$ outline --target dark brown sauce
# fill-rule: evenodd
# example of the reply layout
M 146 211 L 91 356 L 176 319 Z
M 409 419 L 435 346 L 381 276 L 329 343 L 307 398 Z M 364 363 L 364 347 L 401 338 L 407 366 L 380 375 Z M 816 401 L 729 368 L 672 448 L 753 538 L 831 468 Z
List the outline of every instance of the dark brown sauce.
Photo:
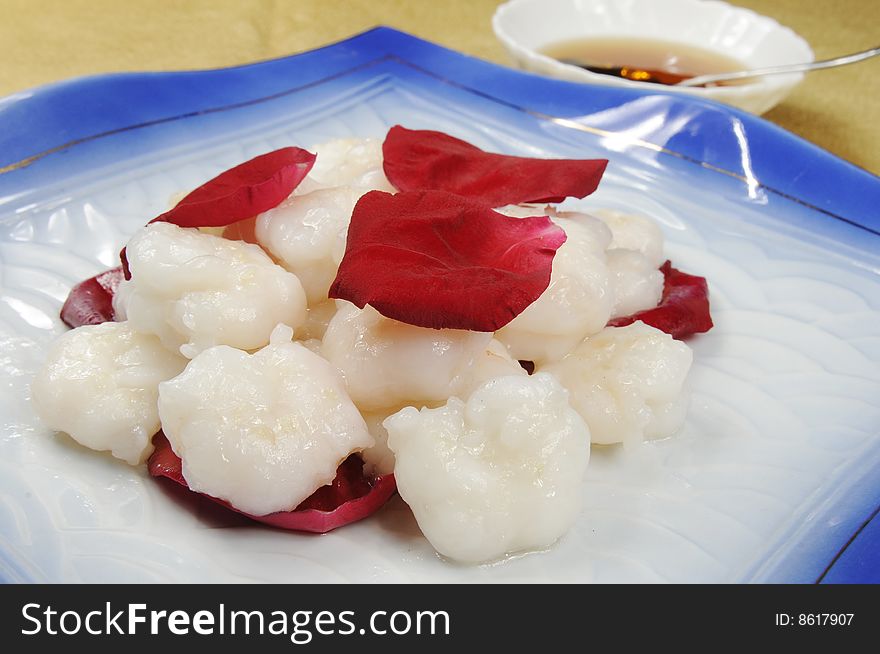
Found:
M 557 43 L 543 49 L 541 53 L 567 64 L 575 65 L 595 73 L 606 74 L 636 81 L 673 85 L 690 78 L 707 74 L 739 71 L 748 68 L 742 62 L 710 50 L 668 41 L 622 37 L 582 39 Z

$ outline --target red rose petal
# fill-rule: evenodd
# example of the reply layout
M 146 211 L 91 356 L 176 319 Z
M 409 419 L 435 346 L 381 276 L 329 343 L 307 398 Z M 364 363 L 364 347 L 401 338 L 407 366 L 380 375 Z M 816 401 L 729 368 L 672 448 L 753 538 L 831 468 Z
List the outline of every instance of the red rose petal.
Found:
M 78 284 L 72 288 L 61 310 L 60 316 L 63 322 L 72 328 L 87 325 L 92 325 L 115 320 L 112 302 L 116 289 L 123 278 L 123 271 L 121 266 L 101 273 Z
M 321 487 L 293 511 L 272 513 L 264 516 L 256 516 L 240 511 L 225 501 L 202 493 L 197 493 L 219 504 L 259 522 L 283 529 L 316 533 L 325 533 L 334 529 L 365 518 L 374 513 L 386 503 L 397 490 L 393 474 L 370 479 L 363 476 L 363 463 L 357 455 L 350 455 L 338 468 L 336 477 L 331 484 Z M 164 434 L 160 431 L 153 439 L 155 450 L 149 459 L 148 466 L 151 476 L 166 477 L 185 487 L 189 488 L 182 474 L 182 462 L 174 452 Z
M 225 227 L 254 217 L 277 206 L 292 193 L 313 167 L 317 156 L 299 147 L 285 147 L 256 157 L 225 171 L 189 193 L 170 210 L 154 218 L 151 222 L 169 222 L 182 227 Z M 125 280 L 131 279 L 125 247 L 120 253 Z M 235 236 L 231 238 L 253 242 L 242 236 Z
M 491 207 L 528 202 L 560 202 L 567 197 L 583 198 L 595 191 L 608 163 L 605 159 L 589 160 L 539 159 L 488 153 L 466 142 L 441 132 L 425 130 L 410 130 L 398 125 L 390 129 L 383 144 L 383 167 L 388 180 L 400 191 L 442 190 L 477 199 Z
M 684 273 L 672 267 L 670 261 L 666 261 L 660 269 L 664 276 L 664 287 L 661 299 L 657 307 L 628 316 L 617 318 L 609 322 L 609 326 L 622 327 L 639 320 L 671 335 L 678 340 L 694 334 L 706 332 L 713 328 L 708 296 L 708 286 L 705 278 Z
M 328 297 L 348 300 L 362 308 L 368 303 L 386 317 L 421 327 L 461 329 L 488 332 L 501 328 L 538 298 L 548 286 L 554 253 L 565 240 L 565 232 L 546 217 L 510 218 L 485 207 L 481 202 L 440 191 L 406 192 L 393 195 L 379 191 L 372 191 L 363 196 L 355 206 L 348 233 L 346 251 Z
M 151 221 L 170 222 L 182 227 L 221 227 L 249 218 L 275 207 L 291 194 L 312 168 L 317 156 L 298 147 L 287 147 L 255 157 L 224 172 L 197 188 L 182 199 L 175 207 Z

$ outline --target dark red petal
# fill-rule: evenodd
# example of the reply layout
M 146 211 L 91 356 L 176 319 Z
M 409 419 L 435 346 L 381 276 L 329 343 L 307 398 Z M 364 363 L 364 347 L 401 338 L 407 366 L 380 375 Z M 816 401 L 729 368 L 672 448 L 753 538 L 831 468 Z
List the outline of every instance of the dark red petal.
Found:
M 286 147 L 256 157 L 224 172 L 210 180 L 187 195 L 174 208 L 152 220 L 170 222 L 182 227 L 221 227 L 251 217 L 275 207 L 288 197 L 306 176 L 314 164 L 316 156 L 298 147 Z
M 123 272 L 121 266 L 101 273 L 78 284 L 72 288 L 61 310 L 61 318 L 64 323 L 73 328 L 85 325 L 92 325 L 115 320 L 112 303 L 116 289 L 123 278 Z
M 127 258 L 126 246 L 121 249 L 120 253 L 121 271 L 122 269 L 124 280 L 131 280 L 131 275 Z
M 383 144 L 383 167 L 388 180 L 400 191 L 443 190 L 476 199 L 491 207 L 528 202 L 560 202 L 567 197 L 583 198 L 595 191 L 608 163 L 605 159 L 589 160 L 539 159 L 488 153 L 466 142 L 441 132 L 425 130 L 410 130 L 398 125 L 390 129 Z
M 664 288 L 660 302 L 657 307 L 628 316 L 614 319 L 607 324 L 617 327 L 625 326 L 639 320 L 671 335 L 678 340 L 694 334 L 706 332 L 713 328 L 708 296 L 708 286 L 705 278 L 684 273 L 672 267 L 670 261 L 666 261 L 660 269 L 664 276 Z
M 170 210 L 154 218 L 151 222 L 169 222 L 182 227 L 226 227 L 253 217 L 278 205 L 292 193 L 312 168 L 317 156 L 298 147 L 287 147 L 263 154 L 227 170 L 192 191 Z M 246 237 L 244 231 L 231 230 L 225 237 L 255 243 L 255 237 Z M 120 253 L 123 273 L 126 280 L 131 278 L 124 246 Z
M 459 329 L 490 332 L 501 328 L 538 298 L 548 286 L 555 252 L 565 240 L 565 232 L 546 217 L 510 218 L 485 207 L 481 202 L 440 191 L 406 192 L 393 195 L 379 191 L 370 191 L 355 205 L 348 233 L 346 250 L 328 297 L 348 300 L 362 308 L 368 303 L 386 317 L 421 327 Z
M 256 521 L 283 529 L 316 533 L 324 533 L 372 515 L 390 499 L 396 491 L 394 476 L 389 474 L 372 479 L 366 478 L 363 473 L 363 461 L 356 455 L 350 455 L 338 468 L 336 477 L 332 483 L 319 489 L 292 511 L 274 513 L 263 516 L 256 516 L 240 511 L 225 501 L 208 495 L 197 493 L 204 497 Z M 163 433 L 159 432 L 153 439 L 155 450 L 148 462 L 149 471 L 152 476 L 168 478 L 189 489 L 182 473 L 182 463 Z

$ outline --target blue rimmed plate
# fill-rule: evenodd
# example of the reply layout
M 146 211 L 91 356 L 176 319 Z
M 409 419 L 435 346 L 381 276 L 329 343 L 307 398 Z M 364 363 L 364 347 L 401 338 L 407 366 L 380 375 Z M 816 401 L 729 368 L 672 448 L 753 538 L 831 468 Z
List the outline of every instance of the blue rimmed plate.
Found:
M 0 99 L 0 411 L 0 576 L 9 581 L 719 581 L 878 581 L 880 465 L 880 180 L 757 118 L 723 106 L 664 94 L 572 84 L 535 77 L 482 62 L 383 27 L 338 44 L 284 59 L 218 71 L 100 76 L 62 83 Z M 582 203 L 649 214 L 663 226 L 673 262 L 710 280 L 716 329 L 693 341 L 692 406 L 682 434 L 632 451 L 596 447 L 584 489 L 585 509 L 575 528 L 552 549 L 491 566 L 467 567 L 446 563 L 433 554 L 399 499 L 374 518 L 320 537 L 280 532 L 245 523 L 154 483 L 145 472 L 83 449 L 41 428 L 29 404 L 27 387 L 49 341 L 63 329 L 56 315 L 71 284 L 112 265 L 125 238 L 168 205 L 169 198 L 249 156 L 287 144 L 308 145 L 339 136 L 381 136 L 393 124 L 447 131 L 490 150 L 539 156 L 605 157 L 612 161 L 599 191 Z

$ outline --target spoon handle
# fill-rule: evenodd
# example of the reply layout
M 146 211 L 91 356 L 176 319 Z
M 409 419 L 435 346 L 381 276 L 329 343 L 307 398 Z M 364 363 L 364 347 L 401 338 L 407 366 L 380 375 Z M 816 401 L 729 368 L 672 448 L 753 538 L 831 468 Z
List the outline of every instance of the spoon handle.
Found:
M 684 87 L 702 86 L 710 83 L 751 78 L 761 76 L 808 71 L 834 67 L 858 62 L 880 54 L 880 46 L 875 48 L 836 58 L 807 63 L 783 65 L 745 71 L 695 76 L 678 83 L 677 86 Z

